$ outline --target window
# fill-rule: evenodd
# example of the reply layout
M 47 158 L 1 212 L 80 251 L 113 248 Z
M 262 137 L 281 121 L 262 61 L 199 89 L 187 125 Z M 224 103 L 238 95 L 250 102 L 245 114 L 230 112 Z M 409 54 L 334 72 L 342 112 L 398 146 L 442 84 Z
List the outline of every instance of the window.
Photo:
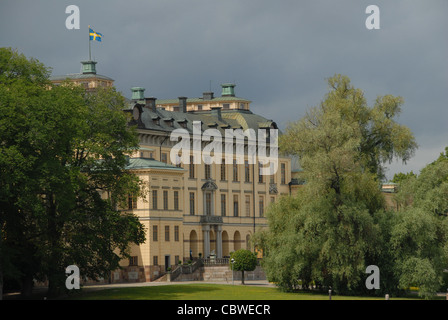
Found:
M 238 196 L 236 195 L 234 195 L 234 199 L 233 203 L 234 207 L 234 216 L 237 217 L 238 215 Z
M 212 208 L 211 207 L 211 196 L 212 196 L 210 192 L 206 192 L 208 193 L 205 193 L 205 204 L 206 206 L 205 211 L 206 215 L 211 215 Z
M 198 111 L 202 111 L 203 109 L 203 105 L 198 105 L 197 108 Z
M 129 259 L 129 266 L 137 266 L 138 264 L 138 256 L 131 256 Z
M 286 167 L 285 163 L 281 163 L 281 184 L 286 184 Z
M 245 182 L 250 182 L 250 173 L 248 160 L 245 160 Z
M 221 194 L 221 216 L 226 216 L 226 196 L 225 194 Z
M 175 226 L 174 229 L 174 241 L 177 241 L 178 243 L 179 239 L 179 226 Z M 177 259 L 179 258 L 175 259 L 177 261 L 180 259 Z
M 264 197 L 260 196 L 259 199 L 259 216 L 262 217 L 264 216 Z
M 226 103 L 225 104 L 224 103 L 222 108 L 225 109 L 230 109 L 230 104 Z
M 136 196 L 132 194 L 128 194 L 128 209 L 137 209 L 137 198 Z
M 152 200 L 153 206 L 152 206 L 154 210 L 156 210 L 158 206 L 157 201 L 157 190 L 152 190 Z
M 205 179 L 210 179 L 211 177 L 211 166 L 210 164 L 206 164 L 204 165 L 205 171 Z
M 163 208 L 164 210 L 168 210 L 168 191 L 164 190 L 163 193 Z
M 192 156 L 190 156 L 189 173 L 189 178 L 194 178 L 195 176 L 194 167 L 195 169 L 194 164 L 194 157 Z
M 167 153 L 162 153 L 161 156 L 161 162 L 165 163 L 166 165 L 167 161 Z
M 170 228 L 169 226 L 165 226 L 165 241 L 170 241 Z
M 158 241 L 158 226 L 154 225 L 156 226 L 153 226 L 153 241 Z
M 250 196 L 246 196 L 245 198 L 245 202 L 246 216 L 249 217 L 250 217 Z
M 158 256 L 153 256 L 153 265 L 157 266 L 158 264 Z
M 238 168 L 237 161 L 235 160 L 233 160 L 233 181 L 238 181 Z
M 221 180 L 226 180 L 226 169 L 225 160 L 223 157 L 221 164 Z
M 190 192 L 189 200 L 190 204 L 190 215 L 194 215 L 195 213 L 195 196 L 194 192 Z
M 179 210 L 179 195 L 178 191 L 174 191 L 174 210 Z
M 263 166 L 261 162 L 258 163 L 259 169 L 259 177 L 258 181 L 259 183 L 263 183 L 263 177 L 262 172 Z

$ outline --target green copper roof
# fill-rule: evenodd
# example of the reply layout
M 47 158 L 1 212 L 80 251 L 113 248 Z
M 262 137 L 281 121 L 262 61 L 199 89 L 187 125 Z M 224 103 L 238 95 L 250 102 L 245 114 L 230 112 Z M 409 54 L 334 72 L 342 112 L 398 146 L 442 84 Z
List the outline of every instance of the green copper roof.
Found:
M 185 169 L 181 168 L 161 162 L 151 158 L 130 158 L 129 161 L 128 165 L 126 167 L 127 170 L 148 169 L 161 169 L 172 170 L 181 171 Z

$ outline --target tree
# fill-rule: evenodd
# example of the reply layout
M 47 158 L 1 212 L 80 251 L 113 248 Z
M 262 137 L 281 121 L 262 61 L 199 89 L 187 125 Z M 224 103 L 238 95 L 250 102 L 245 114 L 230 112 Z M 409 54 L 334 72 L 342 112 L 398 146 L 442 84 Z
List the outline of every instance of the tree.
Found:
M 230 257 L 231 259 L 230 265 L 233 273 L 233 270 L 240 271 L 242 272 L 242 284 L 244 284 L 244 271 L 251 271 L 255 270 L 257 263 L 257 258 L 255 253 L 253 253 L 249 250 L 243 249 L 239 249 L 238 251 L 232 252 Z
M 448 265 L 448 156 L 448 148 L 434 161 L 421 170 L 418 176 L 414 175 L 400 182 L 400 188 L 395 198 L 400 206 L 400 211 L 396 214 L 391 233 L 391 245 L 396 263 L 395 272 L 399 280 L 399 285 L 405 289 L 414 286 L 419 288 L 419 295 L 426 297 L 433 296 L 441 287 L 445 288 L 447 283 L 444 271 Z
M 139 145 L 135 129 L 128 126 L 128 119 L 123 112 L 124 99 L 114 88 L 100 89 L 93 93 L 87 93 L 80 87 L 67 84 L 52 87 L 48 79 L 48 70 L 35 59 L 30 60 L 10 49 L 1 48 L 0 53 L 0 169 L 2 173 L 0 195 L 0 226 L 2 231 L 0 247 L 2 258 L 0 268 L 10 278 L 21 279 L 23 292 L 29 291 L 33 279 L 49 279 L 49 295 L 56 295 L 64 285 L 66 265 L 76 264 L 80 269 L 82 276 L 91 278 L 106 277 L 110 271 L 117 268 L 119 260 L 127 256 L 130 242 L 139 243 L 144 242 L 144 230 L 137 217 L 129 214 L 122 214 L 118 209 L 125 201 L 129 193 L 142 195 L 138 177 L 125 170 L 127 155 Z
M 361 90 L 353 87 L 346 76 L 336 75 L 328 80 L 330 90 L 320 105 L 310 110 L 302 119 L 289 125 L 279 140 L 279 148 L 284 153 L 298 156 L 307 182 L 293 199 L 285 199 L 271 207 L 267 214 L 269 229 L 255 237 L 257 244 L 262 245 L 265 256 L 263 266 L 271 279 L 287 290 L 296 288 L 300 279 L 303 288 L 307 288 L 313 283 L 319 287 L 331 287 L 340 293 L 359 292 L 363 290 L 362 281 L 366 266 L 379 261 L 386 261 L 384 247 L 387 236 L 382 234 L 379 221 L 383 221 L 384 199 L 379 188 L 379 182 L 384 177 L 385 163 L 399 157 L 404 161 L 409 159 L 417 146 L 414 137 L 408 128 L 397 123 L 394 119 L 399 113 L 404 99 L 390 95 L 377 98 L 373 107 L 368 106 Z
M 401 173 L 403 172 L 397 173 L 395 173 L 391 182 L 399 184 L 408 179 L 412 178 L 416 178 L 418 176 L 412 171 L 411 171 L 407 173 Z

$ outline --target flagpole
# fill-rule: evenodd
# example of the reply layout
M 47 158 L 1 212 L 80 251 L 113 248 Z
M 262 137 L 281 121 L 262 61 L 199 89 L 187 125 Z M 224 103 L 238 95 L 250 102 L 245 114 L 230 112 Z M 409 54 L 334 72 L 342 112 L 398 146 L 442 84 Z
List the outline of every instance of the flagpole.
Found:
M 90 32 L 90 24 L 88 28 L 89 38 L 89 61 L 91 61 L 91 47 Z

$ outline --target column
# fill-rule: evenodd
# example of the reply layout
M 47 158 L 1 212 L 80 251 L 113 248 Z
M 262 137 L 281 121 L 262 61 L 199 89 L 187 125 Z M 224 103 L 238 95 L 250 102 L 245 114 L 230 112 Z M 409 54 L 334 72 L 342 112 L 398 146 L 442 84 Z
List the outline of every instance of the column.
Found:
M 217 253 L 216 251 L 217 257 L 218 258 L 222 258 L 222 227 L 221 225 L 217 225 L 216 228 L 216 247 Z
M 203 234 L 204 248 L 204 252 L 203 254 L 204 258 L 208 258 L 210 254 L 210 226 L 208 225 L 203 225 Z

